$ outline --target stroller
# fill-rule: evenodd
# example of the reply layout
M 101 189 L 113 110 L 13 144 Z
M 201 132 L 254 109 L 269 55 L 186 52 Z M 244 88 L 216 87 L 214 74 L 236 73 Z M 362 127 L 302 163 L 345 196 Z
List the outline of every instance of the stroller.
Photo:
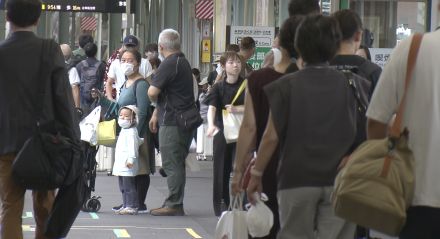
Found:
M 85 175 L 86 187 L 86 191 L 84 197 L 84 201 L 81 210 L 85 212 L 97 212 L 101 209 L 101 204 L 99 200 L 102 197 L 98 196 L 92 196 L 92 194 L 95 190 L 96 170 L 97 168 L 96 155 L 98 151 L 98 146 L 92 146 L 89 142 L 83 141 L 81 146 L 83 154 L 84 160 Z M 78 115 L 81 120 L 83 118 L 83 114 L 82 110 L 78 109 Z
M 95 190 L 95 186 L 97 163 L 95 157 L 98 150 L 98 146 L 92 146 L 87 142 L 83 142 L 83 150 L 85 158 L 85 163 L 86 173 L 85 171 L 86 179 L 87 189 L 83 205 L 81 210 L 85 212 L 97 212 L 101 209 L 101 204 L 99 200 L 102 197 L 98 196 L 92 196 L 92 194 Z

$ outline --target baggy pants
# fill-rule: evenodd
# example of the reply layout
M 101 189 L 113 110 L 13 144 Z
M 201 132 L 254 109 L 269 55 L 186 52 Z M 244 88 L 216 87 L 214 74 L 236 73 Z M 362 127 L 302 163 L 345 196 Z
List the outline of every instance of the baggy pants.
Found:
M 11 170 L 13 161 L 15 158 L 15 154 L 9 154 L 5 155 L 0 155 L 0 193 L 1 205 L 0 234 L 2 239 L 23 239 L 22 226 L 22 218 L 24 203 L 24 198 L 26 190 L 14 182 L 11 175 Z M 35 236 L 36 239 L 45 239 L 44 232 L 47 220 L 53 204 L 55 196 L 55 191 L 33 191 L 32 193 L 34 215 L 36 223 Z

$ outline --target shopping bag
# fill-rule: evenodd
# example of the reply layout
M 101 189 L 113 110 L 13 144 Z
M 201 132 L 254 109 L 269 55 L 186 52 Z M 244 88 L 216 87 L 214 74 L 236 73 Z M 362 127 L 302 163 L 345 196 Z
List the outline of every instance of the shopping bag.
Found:
M 223 131 L 225 138 L 227 144 L 237 142 L 240 128 L 241 124 L 242 123 L 244 114 L 242 113 L 233 113 L 226 111 L 228 110 L 223 110 L 222 113 L 223 119 L 224 133 Z
M 246 218 L 246 214 L 247 212 L 243 210 L 243 200 L 242 195 L 237 194 L 233 199 L 228 210 L 228 211 L 223 212 L 217 224 L 215 234 L 215 239 L 244 239 L 248 238 L 248 232 Z
M 417 33 L 412 40 L 408 58 L 404 92 L 393 124 L 390 131 L 390 136 L 383 139 L 369 140 L 360 145 L 350 156 L 346 165 L 338 174 L 335 181 L 334 191 L 332 195 L 332 203 L 336 215 L 361 226 L 391 235 L 399 235 L 406 222 L 406 211 L 411 204 L 414 191 L 414 154 L 408 146 L 408 131 L 401 129 L 405 106 L 405 99 L 423 35 Z
M 222 116 L 224 129 L 223 131 L 225 138 L 227 144 L 237 142 L 240 128 L 243 120 L 244 113 L 242 112 L 229 112 L 226 110 L 222 110 Z M 233 99 L 231 103 L 232 107 L 236 101 L 241 94 L 242 93 L 243 93 L 245 89 L 247 84 L 247 80 L 244 80 Z
M 255 205 L 249 204 L 246 205 L 247 210 L 247 218 L 246 216 L 248 230 L 250 235 L 254 238 L 264 237 L 268 235 L 273 226 L 274 222 L 274 218 L 273 213 L 271 210 L 264 202 L 268 201 L 268 197 L 263 193 L 260 195 L 259 193 L 255 193 L 255 197 L 256 201 Z
M 116 121 L 114 118 L 113 120 L 105 121 L 99 123 L 98 125 L 98 129 L 97 134 L 98 132 L 98 138 L 97 143 L 98 145 L 102 145 L 110 147 L 114 147 L 116 142 Z
M 101 110 L 101 106 L 98 106 L 87 116 L 79 123 L 81 135 L 81 140 L 87 142 L 88 142 L 93 146 L 97 145 L 97 132 L 98 126 L 100 119 Z

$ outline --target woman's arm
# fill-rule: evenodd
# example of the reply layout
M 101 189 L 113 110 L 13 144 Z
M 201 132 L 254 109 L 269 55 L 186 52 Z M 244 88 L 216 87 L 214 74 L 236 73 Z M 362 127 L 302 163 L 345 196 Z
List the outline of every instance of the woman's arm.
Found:
M 208 137 L 212 137 L 214 136 L 216 131 L 218 131 L 218 127 L 215 124 L 216 111 L 217 109 L 215 106 L 211 105 L 210 105 L 208 109 L 207 117 L 208 121 L 208 126 L 207 135 Z
M 256 125 L 253 103 L 251 96 L 248 91 L 245 97 L 244 112 L 243 121 L 240 128 L 239 137 L 237 142 L 235 162 L 234 163 L 234 171 L 232 181 L 232 192 L 235 196 L 235 194 L 241 191 L 241 181 L 243 172 L 252 157 L 252 152 L 256 147 L 256 136 L 257 132 Z
M 257 156 L 255 163 L 251 171 L 251 176 L 249 184 L 247 190 L 247 195 L 250 202 L 254 204 L 256 202 L 254 196 L 255 192 L 261 192 L 262 188 L 262 177 L 265 169 L 277 147 L 279 142 L 278 136 L 272 119 L 272 113 L 270 113 L 267 125 L 261 141 L 260 145 L 258 149 Z
M 138 123 L 137 128 L 140 137 L 144 137 L 147 131 L 148 127 L 148 123 L 151 117 L 150 108 L 151 103 L 147 94 L 148 88 L 148 83 L 144 80 L 139 78 L 140 82 L 136 85 L 136 105 L 138 109 Z

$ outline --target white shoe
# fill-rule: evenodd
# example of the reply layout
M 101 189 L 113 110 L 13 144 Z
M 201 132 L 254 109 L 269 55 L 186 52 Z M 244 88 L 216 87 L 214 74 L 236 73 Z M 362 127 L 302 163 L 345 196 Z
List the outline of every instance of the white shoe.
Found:
M 120 215 L 136 215 L 138 213 L 137 209 L 131 208 L 132 207 L 128 207 L 124 208 L 117 212 L 116 213 Z

